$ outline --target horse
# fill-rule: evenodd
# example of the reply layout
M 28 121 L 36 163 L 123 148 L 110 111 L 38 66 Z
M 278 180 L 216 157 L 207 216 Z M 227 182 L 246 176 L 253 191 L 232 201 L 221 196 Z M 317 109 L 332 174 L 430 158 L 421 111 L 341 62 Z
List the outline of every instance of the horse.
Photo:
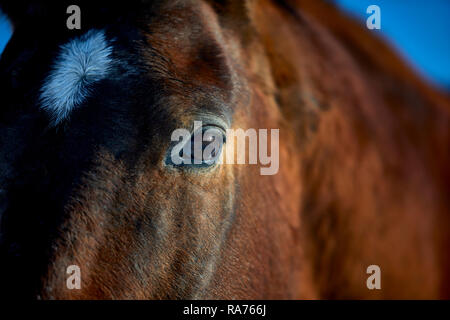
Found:
M 13 26 L 13 35 L 0 59 L 0 243 L 2 296 L 36 299 L 363 299 L 450 298 L 450 235 L 449 96 L 423 80 L 383 39 L 344 14 L 330 2 L 314 0 L 185 0 L 109 2 L 61 1 L 56 4 L 37 0 L 0 3 Z M 190 128 L 195 120 L 218 133 L 228 129 L 279 129 L 279 171 L 274 175 L 262 175 L 257 164 L 176 165 L 166 161 L 172 146 L 171 135 L 177 128 Z M 75 4 L 81 9 L 81 29 L 67 29 L 67 6 Z M 381 287 L 372 290 L 367 286 L 369 265 L 379 266 Z M 69 266 L 79 266 L 81 285 L 74 289 L 67 286 Z

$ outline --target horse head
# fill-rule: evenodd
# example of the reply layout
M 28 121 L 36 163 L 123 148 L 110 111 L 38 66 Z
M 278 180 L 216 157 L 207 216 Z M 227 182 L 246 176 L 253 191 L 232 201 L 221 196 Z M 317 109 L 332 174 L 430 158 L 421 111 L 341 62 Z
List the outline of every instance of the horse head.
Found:
M 427 297 L 448 296 L 448 227 L 449 153 L 449 106 L 447 97 L 425 83 L 406 66 L 385 43 L 328 4 L 320 1 L 137 1 L 115 4 L 81 2 L 81 30 L 66 28 L 68 1 L 50 5 L 39 1 L 2 5 L 15 30 L 0 60 L 2 100 L 0 111 L 0 244 L 2 287 L 8 294 L 50 299 L 73 298 L 158 299 L 189 298 L 326 298 Z M 251 154 L 245 155 L 243 165 L 208 161 L 177 164 L 171 157 L 179 142 L 171 138 L 179 128 L 188 132 L 187 141 L 196 140 L 196 133 L 212 132 L 221 142 L 214 151 L 215 156 L 235 151 L 227 134 L 231 130 L 278 130 L 277 150 L 279 165 L 272 174 L 262 174 L 261 167 L 268 163 L 251 161 Z M 382 267 L 383 290 L 369 291 L 366 286 L 366 267 L 374 263 Z M 80 267 L 81 287 L 73 290 L 66 285 L 68 266 Z M 193 157 L 189 148 L 182 153 Z

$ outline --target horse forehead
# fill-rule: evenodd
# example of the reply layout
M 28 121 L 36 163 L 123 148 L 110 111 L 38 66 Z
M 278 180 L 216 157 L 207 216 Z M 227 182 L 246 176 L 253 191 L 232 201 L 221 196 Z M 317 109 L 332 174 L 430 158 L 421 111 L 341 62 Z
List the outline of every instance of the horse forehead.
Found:
M 40 100 L 42 108 L 48 112 L 52 120 L 53 124 L 57 124 L 68 117 L 73 109 L 83 103 L 90 93 L 92 85 L 101 80 L 106 78 L 110 72 L 113 63 L 112 54 L 112 46 L 106 38 L 104 30 L 91 30 L 81 36 L 73 39 L 61 46 L 57 57 L 41 89 Z
M 149 50 L 145 56 L 147 64 L 156 65 L 158 70 L 171 71 L 177 75 L 183 77 L 191 83 L 202 83 L 207 82 L 225 87 L 229 86 L 228 80 L 231 76 L 232 71 L 230 67 L 229 54 L 224 30 L 219 21 L 219 17 L 211 5 L 203 1 L 168 1 L 148 24 L 147 29 L 144 33 L 148 45 L 147 49 L 155 49 L 155 51 Z M 159 60 L 159 53 L 164 56 Z

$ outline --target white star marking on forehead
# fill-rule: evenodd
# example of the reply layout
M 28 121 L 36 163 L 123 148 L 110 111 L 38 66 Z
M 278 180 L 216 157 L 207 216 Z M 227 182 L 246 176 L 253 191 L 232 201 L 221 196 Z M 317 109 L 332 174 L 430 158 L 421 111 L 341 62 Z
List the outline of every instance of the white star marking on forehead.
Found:
M 41 89 L 41 107 L 49 113 L 53 124 L 56 125 L 68 117 L 73 109 L 80 105 L 89 95 L 92 84 L 106 78 L 110 70 L 112 62 L 112 47 L 108 44 L 103 30 L 90 30 L 85 34 L 63 45 L 50 73 L 46 79 Z

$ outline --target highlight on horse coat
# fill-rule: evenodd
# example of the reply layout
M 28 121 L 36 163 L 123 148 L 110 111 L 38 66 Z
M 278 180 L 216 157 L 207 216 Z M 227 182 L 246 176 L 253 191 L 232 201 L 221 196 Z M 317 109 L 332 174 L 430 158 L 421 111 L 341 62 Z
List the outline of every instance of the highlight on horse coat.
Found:
M 130 1 L 118 3 L 83 1 L 32 1 L 0 1 L 0 6 L 15 29 L 0 61 L 0 276 L 4 295 L 37 299 L 363 299 L 450 298 L 450 166 L 449 97 L 417 76 L 385 41 L 323 0 L 185 0 Z M 233 143 L 225 135 L 227 131 L 277 133 L 257 146 L 244 134 L 247 152 L 240 164 L 218 163 L 215 159 Z M 276 154 L 276 170 L 266 176 L 260 172 L 272 149 Z M 79 6 L 82 21 L 67 23 L 69 5 Z M 179 128 L 184 130 L 183 140 L 170 139 Z M 189 161 L 174 162 L 170 154 Z M 194 122 L 203 124 L 194 130 Z

